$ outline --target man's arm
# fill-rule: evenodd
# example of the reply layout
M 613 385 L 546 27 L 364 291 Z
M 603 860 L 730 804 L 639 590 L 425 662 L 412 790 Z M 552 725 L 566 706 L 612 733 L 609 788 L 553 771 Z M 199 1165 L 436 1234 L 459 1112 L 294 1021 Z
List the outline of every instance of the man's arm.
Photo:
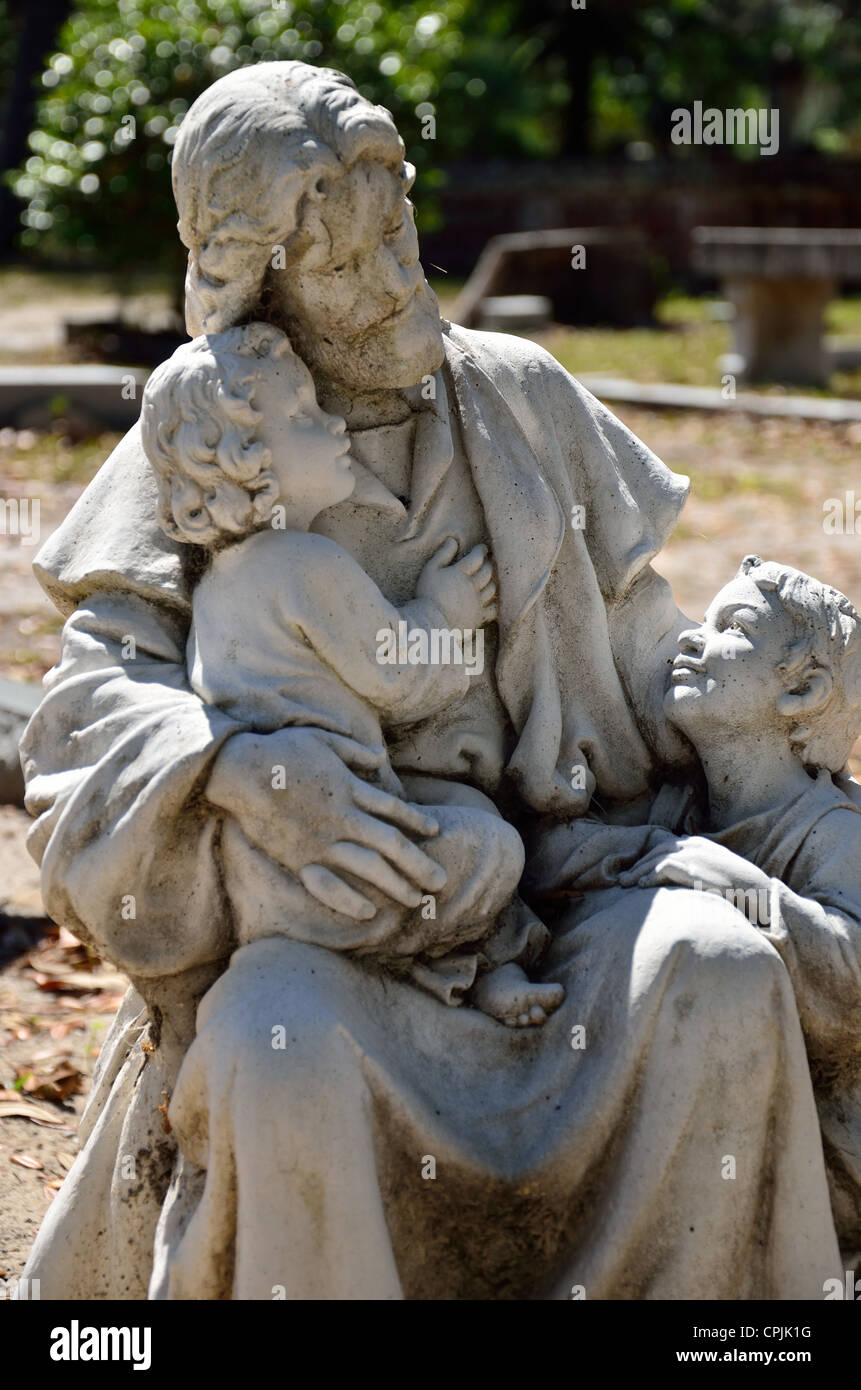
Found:
M 72 615 L 64 628 L 61 664 L 46 678 L 46 695 L 21 741 L 29 811 L 37 818 L 27 844 L 42 868 L 43 893 L 48 911 L 137 978 L 170 974 L 224 958 L 233 947 L 229 904 L 221 884 L 218 835 L 224 814 L 234 815 L 251 841 L 296 875 L 323 904 L 352 917 L 372 916 L 372 904 L 343 880 L 342 871 L 373 884 L 397 901 L 413 903 L 418 890 L 438 891 L 446 876 L 409 836 L 433 836 L 434 820 L 363 781 L 347 764 L 368 772 L 376 756 L 348 740 L 306 728 L 258 736 L 199 699 L 187 686 L 182 615 L 127 592 L 96 595 Z M 273 792 L 271 772 L 276 765 L 287 769 L 287 791 Z
M 206 708 L 187 687 L 184 666 L 184 628 L 181 618 L 128 593 L 97 594 L 73 614 L 64 629 L 60 664 L 45 678 L 46 694 L 21 740 L 29 811 L 37 818 L 28 838 L 29 849 L 42 866 L 43 894 L 48 911 L 136 976 L 167 974 L 219 959 L 231 950 L 229 911 L 220 890 L 216 850 L 218 821 L 205 803 L 205 785 L 220 748 L 240 726 L 218 711 Z

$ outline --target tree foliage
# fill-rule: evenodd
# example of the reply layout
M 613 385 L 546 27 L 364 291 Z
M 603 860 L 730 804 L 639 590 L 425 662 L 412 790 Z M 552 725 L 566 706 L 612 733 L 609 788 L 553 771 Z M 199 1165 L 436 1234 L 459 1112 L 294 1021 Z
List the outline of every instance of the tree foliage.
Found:
M 488 16 L 476 0 L 447 0 L 399 5 L 368 0 L 171 0 L 86 0 L 78 5 L 57 36 L 57 49 L 45 70 L 29 158 L 13 179 L 16 192 L 25 201 L 23 245 L 51 255 L 91 253 L 120 265 L 175 263 L 175 212 L 169 180 L 169 156 L 182 118 L 195 97 L 215 79 L 240 65 L 297 58 L 347 71 L 365 95 L 392 110 L 426 190 L 438 182 L 439 162 L 473 152 L 552 153 L 553 140 L 542 124 L 542 114 L 565 97 L 564 91 L 548 92 L 533 66 L 535 44 L 508 30 L 509 4 L 496 4 Z M 422 120 L 434 116 L 435 129 Z
M 170 150 L 185 112 L 201 90 L 237 65 L 280 59 L 302 59 L 343 69 L 367 96 L 391 109 L 419 172 L 418 207 L 424 228 L 433 224 L 433 190 L 445 165 L 463 158 L 580 156 L 636 148 L 691 157 L 668 144 L 671 109 L 701 99 L 706 106 L 771 105 L 781 108 L 781 149 L 799 141 L 836 154 L 861 147 L 861 21 L 856 16 L 857 0 L 590 0 L 577 9 L 574 0 L 279 0 L 79 0 L 60 32 L 43 75 L 29 155 L 12 182 L 24 203 L 22 245 L 50 256 L 94 257 L 122 266 L 176 264 L 179 254 L 169 173 Z

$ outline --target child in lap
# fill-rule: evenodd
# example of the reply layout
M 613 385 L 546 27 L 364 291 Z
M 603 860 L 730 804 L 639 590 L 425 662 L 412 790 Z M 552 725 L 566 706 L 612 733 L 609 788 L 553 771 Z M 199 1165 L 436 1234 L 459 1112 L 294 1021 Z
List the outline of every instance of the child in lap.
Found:
M 190 684 L 200 697 L 260 733 L 303 724 L 361 745 L 376 755 L 375 785 L 404 801 L 407 795 L 386 753 L 384 729 L 424 719 L 465 695 L 470 669 L 461 657 L 496 616 L 496 585 L 483 545 L 460 557 L 451 537 L 424 568 L 413 600 L 396 609 L 343 547 L 308 529 L 322 510 L 349 497 L 355 484 L 344 421 L 320 410 L 309 373 L 281 332 L 266 324 L 250 324 L 186 344 L 155 372 L 147 384 L 142 411 L 143 445 L 159 480 L 160 520 L 170 537 L 208 549 L 209 565 L 196 586 L 187 654 Z M 422 846 L 442 867 L 435 893 L 423 895 L 383 880 L 363 923 L 323 908 L 308 888 L 325 869 L 310 865 L 291 883 L 286 871 L 276 913 L 259 885 L 273 874 L 233 821 L 225 825 L 221 853 L 241 943 L 279 932 L 339 949 L 365 950 L 453 1005 L 465 997 L 509 1026 L 539 1025 L 564 997 L 561 985 L 531 983 L 522 969 L 543 950 L 548 933 L 516 896 L 525 856 L 519 835 L 478 791 L 452 784 L 438 804 L 421 807 L 439 827 Z M 450 659 L 402 664 L 384 658 L 403 622 L 429 653 L 444 652 Z M 347 877 L 365 851 L 344 844 L 338 869 Z M 398 924 L 397 952 L 382 957 L 376 942 Z

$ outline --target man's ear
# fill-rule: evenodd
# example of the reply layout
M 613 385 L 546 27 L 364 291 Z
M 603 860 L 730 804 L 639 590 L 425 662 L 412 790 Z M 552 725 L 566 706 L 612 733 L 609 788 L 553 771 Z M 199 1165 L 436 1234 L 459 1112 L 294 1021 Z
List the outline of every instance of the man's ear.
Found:
M 796 720 L 812 714 L 824 706 L 830 697 L 833 687 L 833 679 L 829 669 L 818 666 L 811 666 L 798 678 L 794 681 L 795 689 L 785 692 L 778 698 L 777 707 L 781 715 Z

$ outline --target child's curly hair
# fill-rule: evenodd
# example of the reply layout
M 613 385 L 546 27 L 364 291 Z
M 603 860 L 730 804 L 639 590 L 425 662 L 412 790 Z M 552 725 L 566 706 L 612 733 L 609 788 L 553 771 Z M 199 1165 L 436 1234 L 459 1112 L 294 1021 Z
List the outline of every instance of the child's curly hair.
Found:
M 779 668 L 790 689 L 804 684 L 805 674 L 814 669 L 828 670 L 832 680 L 832 690 L 822 707 L 793 724 L 790 730 L 790 747 L 806 766 L 842 772 L 861 729 L 861 616 L 851 602 L 839 591 L 791 567 L 748 554 L 742 562 L 738 574 L 749 576 L 761 591 L 774 593 L 796 627 L 797 640 L 788 647 Z
M 253 404 L 255 387 L 266 361 L 277 360 L 285 383 L 284 409 L 288 415 L 301 409 L 300 390 L 314 390 L 310 374 L 283 332 L 267 323 L 250 323 L 186 342 L 151 374 L 143 394 L 141 417 L 143 447 L 159 483 L 158 517 L 163 530 L 176 541 L 214 548 L 254 531 L 268 521 L 279 490 L 270 468 L 270 451 L 258 440 L 257 430 L 262 417 Z

